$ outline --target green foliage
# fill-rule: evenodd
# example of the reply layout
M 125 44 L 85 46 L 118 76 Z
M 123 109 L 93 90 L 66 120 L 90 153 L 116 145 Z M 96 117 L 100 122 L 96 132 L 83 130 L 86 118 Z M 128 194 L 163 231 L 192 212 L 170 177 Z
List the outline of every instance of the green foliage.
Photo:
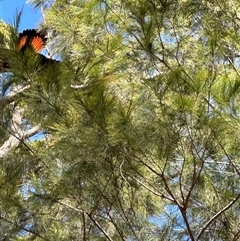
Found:
M 26 130 L 31 126 L 40 125 L 43 132 L 38 140 L 23 140 L 0 162 L 0 185 L 2 193 L 0 203 L 3 214 L 3 225 L 0 229 L 1 236 L 7 232 L 9 240 L 192 240 L 237 240 L 239 236 L 239 142 L 239 38 L 238 23 L 240 8 L 238 1 L 160 1 L 150 0 L 100 1 L 96 0 L 74 1 L 58 0 L 52 1 L 31 1 L 37 7 L 41 7 L 45 17 L 43 27 L 52 33 L 49 42 L 50 51 L 61 53 L 61 63 L 45 68 L 39 68 L 39 59 L 30 51 L 22 54 L 11 46 L 16 46 L 16 33 L 12 32 L 12 37 L 1 30 L 3 37 L 1 43 L 8 39 L 10 49 L 4 56 L 13 67 L 11 77 L 5 78 L 3 92 L 6 96 L 11 86 L 22 85 L 28 87 L 10 103 L 22 108 L 22 128 Z M 2 146 L 9 136 L 9 125 L 14 108 L 8 105 L 3 108 L 0 132 Z

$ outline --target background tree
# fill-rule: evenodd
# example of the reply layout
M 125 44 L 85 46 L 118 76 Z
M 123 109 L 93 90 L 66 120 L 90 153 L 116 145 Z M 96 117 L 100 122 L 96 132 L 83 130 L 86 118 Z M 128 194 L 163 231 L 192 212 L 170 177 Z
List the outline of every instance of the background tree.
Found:
M 44 19 L 42 26 L 49 34 L 50 39 L 47 48 L 50 54 L 60 53 L 61 63 L 41 69 L 35 55 L 22 55 L 15 49 L 17 34 L 5 25 L 1 25 L 2 46 L 12 51 L 1 52 L 11 65 L 11 73 L 2 73 L 1 124 L 1 170 L 0 175 L 1 199 L 0 234 L 7 240 L 215 240 L 238 240 L 240 236 L 239 203 L 239 85 L 239 12 L 240 4 L 236 1 L 162 1 L 148 0 L 100 1 L 94 0 L 76 1 L 56 0 L 51 2 L 35 0 L 31 3 L 41 8 Z M 38 137 L 30 138 L 36 133 Z

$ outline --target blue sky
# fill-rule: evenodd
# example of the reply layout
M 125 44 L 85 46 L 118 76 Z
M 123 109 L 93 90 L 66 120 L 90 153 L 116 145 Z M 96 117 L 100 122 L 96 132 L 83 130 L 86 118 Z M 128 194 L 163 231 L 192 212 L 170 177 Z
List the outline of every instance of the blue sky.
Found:
M 41 15 L 39 11 L 35 9 L 34 9 L 32 5 L 25 3 L 28 1 L 26 0 L 0 0 L 0 18 L 5 22 L 11 24 L 14 22 L 14 18 L 16 14 L 16 10 L 21 10 L 23 7 L 23 12 L 20 24 L 19 31 L 30 28 L 35 28 L 41 21 Z

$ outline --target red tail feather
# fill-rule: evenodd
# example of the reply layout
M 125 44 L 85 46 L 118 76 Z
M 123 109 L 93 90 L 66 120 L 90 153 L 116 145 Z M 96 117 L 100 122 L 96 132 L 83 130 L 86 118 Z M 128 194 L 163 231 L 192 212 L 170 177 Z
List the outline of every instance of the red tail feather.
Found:
M 31 47 L 34 52 L 38 52 L 42 50 L 44 48 L 47 38 L 45 38 L 45 34 L 41 33 L 43 32 L 38 32 L 34 29 L 28 29 L 19 34 L 18 49 L 24 51 L 25 49 Z
M 23 52 L 27 49 L 29 49 L 36 53 L 36 57 L 37 56 L 39 60 L 40 66 L 47 66 L 52 65 L 59 62 L 59 61 L 51 59 L 50 59 L 39 53 L 44 47 L 47 39 L 44 33 L 43 32 L 39 32 L 34 29 L 28 29 L 23 31 L 23 32 L 19 34 L 19 38 L 17 46 L 18 50 L 22 51 Z M 11 70 L 11 65 L 7 62 L 9 61 L 4 61 L 0 59 L 0 73 L 3 72 L 7 72 L 10 68 Z
M 31 42 L 31 46 L 35 52 L 37 52 L 41 51 L 44 47 L 45 43 L 44 45 L 43 39 L 38 36 L 36 36 L 32 38 Z
M 24 36 L 20 38 L 18 44 L 18 49 L 21 50 L 26 44 L 27 40 L 27 36 Z

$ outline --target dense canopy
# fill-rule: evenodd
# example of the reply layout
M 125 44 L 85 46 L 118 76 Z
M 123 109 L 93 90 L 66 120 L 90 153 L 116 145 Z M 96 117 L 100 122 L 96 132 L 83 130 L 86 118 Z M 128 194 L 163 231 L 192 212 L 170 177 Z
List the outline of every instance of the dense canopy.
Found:
M 42 53 L 48 58 L 58 60 L 57 64 L 42 65 L 37 54 L 32 50 L 21 52 L 17 47 L 19 36 L 18 29 L 22 14 L 17 15 L 13 26 L 0 22 L 0 192 L 0 240 L 25 241 L 29 240 L 42 241 L 80 240 L 87 241 L 135 241 L 182 240 L 201 241 L 205 240 L 234 241 L 240 240 L 240 152 L 239 148 L 240 138 L 240 1 L 211 0 L 207 1 L 182 0 L 30 0 L 31 4 L 41 10 L 43 19 L 37 28 L 46 32 L 48 36 L 46 48 Z M 2 68 L 6 60 L 10 68 Z

